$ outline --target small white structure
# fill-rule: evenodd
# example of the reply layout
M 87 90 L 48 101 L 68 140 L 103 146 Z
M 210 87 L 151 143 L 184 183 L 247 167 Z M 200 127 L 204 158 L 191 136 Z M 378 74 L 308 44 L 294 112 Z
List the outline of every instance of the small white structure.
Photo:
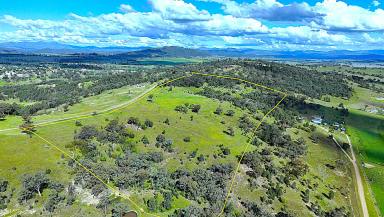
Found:
M 314 116 L 311 121 L 316 124 L 320 124 L 318 125 L 322 124 L 323 119 L 322 118 L 318 116 Z
M 376 108 L 373 108 L 367 111 L 370 113 L 377 113 L 380 111 Z

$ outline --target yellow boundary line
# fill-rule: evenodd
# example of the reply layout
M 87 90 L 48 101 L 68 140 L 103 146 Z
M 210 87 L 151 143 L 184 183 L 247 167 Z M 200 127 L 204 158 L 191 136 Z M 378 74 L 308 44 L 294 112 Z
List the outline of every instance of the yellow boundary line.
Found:
M 107 115 L 121 110 L 131 105 L 140 100 L 149 94 L 162 87 L 175 81 L 188 77 L 195 75 L 214 77 L 235 80 L 254 85 L 254 86 L 263 88 L 278 93 L 283 94 L 283 96 L 277 104 L 263 116 L 259 123 L 253 131 L 254 135 L 251 139 L 255 138 L 255 134 L 258 129 L 265 120 L 267 116 L 275 110 L 287 96 L 287 94 L 283 92 L 263 85 L 248 81 L 238 78 L 227 76 L 218 75 L 212 74 L 207 74 L 195 72 L 191 72 L 191 75 L 187 75 L 176 78 L 155 86 L 152 90 L 142 95 L 130 104 L 125 105 L 107 112 L 101 113 L 97 115 Z M 67 152 L 51 142 L 41 136 L 35 132 L 30 131 L 31 134 L 35 135 L 42 140 L 47 143 L 52 147 L 74 161 L 78 165 L 102 183 L 116 195 L 128 200 L 132 204 L 139 210 L 139 212 L 147 215 L 159 217 L 157 215 L 146 212 L 144 209 L 126 195 L 121 193 L 120 191 L 113 186 L 107 183 L 95 173 L 91 170 L 86 167 L 73 157 Z M 233 188 L 235 184 L 235 179 L 238 174 L 242 159 L 243 159 L 250 146 L 250 143 L 248 143 L 245 148 L 238 162 L 230 183 L 228 191 L 221 211 L 218 215 L 218 217 L 223 214 L 231 193 Z M 71 119 L 69 118 L 61 121 L 53 122 L 46 124 L 37 125 L 36 127 L 46 126 L 72 121 L 94 117 L 94 115 L 88 115 L 75 118 Z

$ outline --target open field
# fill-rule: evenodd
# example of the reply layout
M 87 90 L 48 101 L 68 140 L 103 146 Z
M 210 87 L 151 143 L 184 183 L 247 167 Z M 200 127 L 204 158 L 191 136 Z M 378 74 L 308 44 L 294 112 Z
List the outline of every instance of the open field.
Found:
M 370 186 L 374 194 L 377 204 L 374 205 L 378 206 L 381 213 L 384 213 L 384 209 L 382 204 L 384 203 L 384 188 L 383 190 L 384 182 L 384 166 L 379 165 L 375 165 L 375 167 L 371 168 L 365 168 L 364 170 L 369 180 Z M 374 215 L 373 215 L 371 216 L 376 216 Z
M 352 110 L 347 120 L 348 127 L 348 133 L 354 138 L 354 142 L 358 144 L 358 152 L 361 156 L 363 161 L 371 163 L 384 165 L 384 117 L 380 116 L 370 115 L 360 111 L 356 111 Z

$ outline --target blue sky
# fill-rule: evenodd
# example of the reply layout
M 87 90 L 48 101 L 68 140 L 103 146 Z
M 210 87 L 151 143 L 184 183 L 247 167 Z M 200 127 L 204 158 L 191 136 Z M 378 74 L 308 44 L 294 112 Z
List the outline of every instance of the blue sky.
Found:
M 293 1 L 285 0 L 130 0 L 126 1 L 118 0 L 7 0 L 0 0 L 0 42 L 19 42 L 23 41 L 42 42 L 56 42 L 81 46 L 119 46 L 136 47 L 141 46 L 155 47 L 164 46 L 205 47 L 236 47 L 262 49 L 289 50 L 324 50 L 347 49 L 355 50 L 380 48 L 384 42 L 384 10 L 380 0 L 320 0 Z

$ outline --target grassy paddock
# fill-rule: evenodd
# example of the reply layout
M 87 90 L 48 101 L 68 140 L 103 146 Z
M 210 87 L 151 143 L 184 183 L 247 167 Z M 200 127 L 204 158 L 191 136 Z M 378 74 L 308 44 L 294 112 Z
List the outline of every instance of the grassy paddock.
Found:
M 135 151 L 144 152 L 152 150 L 161 150 L 154 146 L 156 136 L 165 130 L 165 137 L 173 140 L 176 155 L 167 154 L 165 166 L 168 170 L 172 171 L 180 167 L 185 167 L 191 169 L 208 166 L 219 161 L 235 164 L 237 160 L 236 156 L 240 154 L 248 143 L 248 138 L 241 134 L 240 130 L 236 127 L 238 118 L 244 113 L 228 103 L 224 103 L 193 94 L 190 89 L 182 88 L 175 88 L 171 91 L 165 88 L 161 88 L 152 93 L 154 97 L 154 102 L 149 102 L 144 98 L 114 113 L 96 115 L 92 117 L 79 120 L 82 125 L 95 125 L 101 127 L 107 124 L 110 120 L 115 119 L 126 121 L 130 116 L 137 117 L 142 121 L 149 119 L 154 122 L 154 127 L 134 132 L 136 136 L 131 142 L 135 143 Z M 17 129 L 0 135 L 1 175 L 5 177 L 11 181 L 12 186 L 20 186 L 20 177 L 25 173 L 32 173 L 50 168 L 60 181 L 68 182 L 72 178 L 65 164 L 65 160 L 61 158 L 61 153 L 49 146 L 35 135 L 30 138 L 26 135 L 20 134 Z M 75 133 L 80 128 L 75 125 L 75 119 L 45 126 L 38 126 L 36 133 L 66 151 L 65 145 L 71 142 Z M 185 114 L 174 111 L 175 106 L 186 103 L 202 105 L 198 114 L 189 111 Z M 215 160 L 212 155 L 218 152 L 220 143 L 231 149 L 231 154 L 224 159 Z M 212 114 L 219 105 L 225 110 L 232 109 L 236 114 L 232 117 Z M 174 200 L 173 209 L 187 206 L 190 201 L 181 198 Z M 197 149 L 197 156 L 201 154 L 205 156 L 206 160 L 199 164 L 196 159 L 189 159 L 189 154 Z M 132 193 L 132 199 L 141 206 L 146 207 L 139 193 Z M 229 126 L 233 126 L 235 130 L 235 136 L 229 136 L 223 132 Z M 147 136 L 152 144 L 145 146 L 140 142 L 143 135 Z M 58 111 L 53 117 L 63 117 L 66 113 Z M 34 118 L 35 123 L 48 118 L 38 116 Z M 187 136 L 191 137 L 191 142 L 186 143 L 183 139 Z M 170 121 L 170 125 L 163 123 L 167 117 Z M 10 172 L 15 165 L 18 172 Z M 81 105 L 76 105 L 70 108 L 74 110 Z M 225 120 L 225 124 L 220 123 Z

